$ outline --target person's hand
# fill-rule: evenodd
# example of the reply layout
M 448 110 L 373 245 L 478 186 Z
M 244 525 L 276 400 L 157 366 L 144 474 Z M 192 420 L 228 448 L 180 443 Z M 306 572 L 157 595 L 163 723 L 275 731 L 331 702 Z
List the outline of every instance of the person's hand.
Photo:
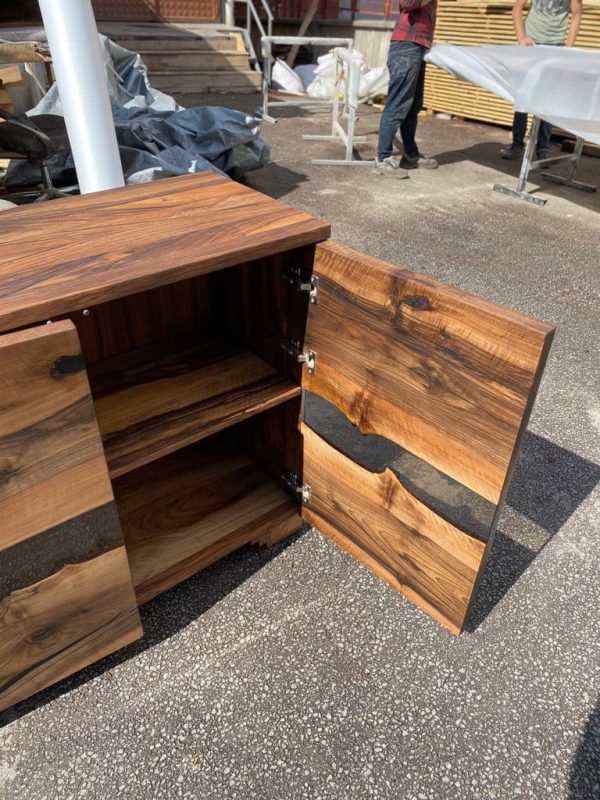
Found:
M 534 46 L 535 42 L 530 38 L 528 37 L 524 37 L 519 40 L 519 45 L 524 46 Z

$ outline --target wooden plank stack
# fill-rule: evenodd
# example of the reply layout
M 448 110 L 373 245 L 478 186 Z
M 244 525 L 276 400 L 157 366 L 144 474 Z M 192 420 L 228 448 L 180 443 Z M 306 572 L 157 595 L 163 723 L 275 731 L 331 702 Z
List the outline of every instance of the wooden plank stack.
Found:
M 11 64 L 0 65 L 0 110 L 11 111 L 13 107 L 10 92 L 10 88 L 21 86 L 25 83 L 23 79 L 18 65 Z
M 438 0 L 438 11 L 435 42 L 461 45 L 504 44 L 515 44 L 515 36 L 511 13 L 513 3 L 508 0 L 495 0 L 489 3 L 478 0 Z M 465 118 L 511 126 L 513 111 L 510 104 L 484 89 L 473 84 L 459 80 L 439 68 L 428 66 L 425 94 L 425 106 L 429 111 L 446 113 Z M 600 50 L 600 0 L 584 3 L 583 19 L 576 45 L 581 49 Z

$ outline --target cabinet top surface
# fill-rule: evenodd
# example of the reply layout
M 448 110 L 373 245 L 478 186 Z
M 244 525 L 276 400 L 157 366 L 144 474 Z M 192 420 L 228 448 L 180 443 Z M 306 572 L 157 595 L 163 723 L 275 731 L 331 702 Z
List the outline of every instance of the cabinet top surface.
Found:
M 326 223 L 216 174 L 207 172 L 13 209 L 0 215 L 1 246 L 0 253 L 0 331 L 5 331 L 127 295 L 328 239 L 330 229 Z

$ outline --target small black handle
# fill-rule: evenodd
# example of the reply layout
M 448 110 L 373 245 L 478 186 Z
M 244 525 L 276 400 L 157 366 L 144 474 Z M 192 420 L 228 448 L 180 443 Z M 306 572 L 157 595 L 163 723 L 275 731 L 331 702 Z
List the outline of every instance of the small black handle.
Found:
M 85 370 L 85 362 L 82 355 L 66 355 L 58 358 L 52 365 L 50 369 L 50 373 L 51 377 L 60 379 L 60 378 Z

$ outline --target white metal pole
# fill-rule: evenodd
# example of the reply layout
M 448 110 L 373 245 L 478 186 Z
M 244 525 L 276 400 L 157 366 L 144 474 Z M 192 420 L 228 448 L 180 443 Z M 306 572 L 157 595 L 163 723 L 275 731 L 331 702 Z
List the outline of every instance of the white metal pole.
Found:
M 81 193 L 86 193 L 124 186 L 124 180 L 110 103 L 101 47 L 90 0 L 38 0 L 53 62 L 53 66 Z
M 224 0 L 223 5 L 223 20 L 225 25 L 233 27 L 235 26 L 235 15 L 234 0 Z

